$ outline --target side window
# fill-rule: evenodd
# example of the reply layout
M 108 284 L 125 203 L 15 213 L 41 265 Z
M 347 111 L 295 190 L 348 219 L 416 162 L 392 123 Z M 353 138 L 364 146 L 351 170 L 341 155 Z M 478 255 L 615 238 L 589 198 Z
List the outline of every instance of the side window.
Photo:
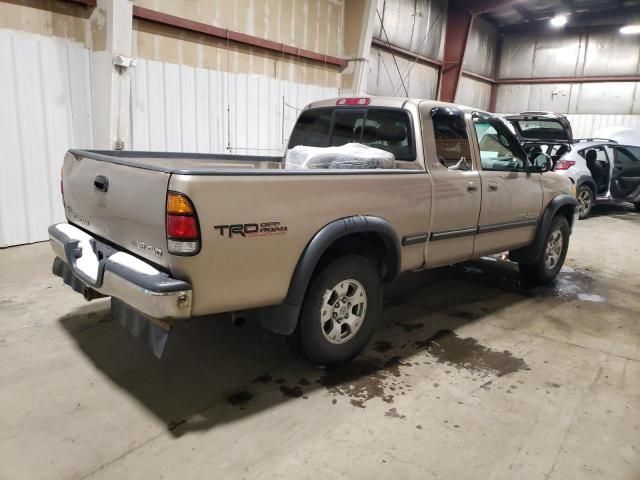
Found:
M 481 162 L 483 170 L 496 171 L 520 171 L 524 170 L 525 162 L 523 156 L 523 151 L 515 138 L 506 125 L 505 126 L 499 118 L 485 115 L 474 115 L 474 125 L 480 150 Z
M 614 161 L 615 167 L 624 169 L 629 168 L 636 168 L 640 167 L 640 147 L 620 146 L 613 146 L 614 154 Z
M 431 112 L 435 141 L 437 157 L 439 162 L 450 170 L 468 171 L 472 169 L 472 165 L 469 140 L 468 136 L 463 112 L 458 110 L 434 108 Z
M 584 149 L 579 152 L 580 155 L 588 161 L 590 161 L 592 157 L 592 154 L 586 154 L 591 150 L 596 152 L 594 160 L 600 164 L 604 167 L 608 164 L 608 160 L 607 155 L 603 147 L 594 147 L 590 148 Z

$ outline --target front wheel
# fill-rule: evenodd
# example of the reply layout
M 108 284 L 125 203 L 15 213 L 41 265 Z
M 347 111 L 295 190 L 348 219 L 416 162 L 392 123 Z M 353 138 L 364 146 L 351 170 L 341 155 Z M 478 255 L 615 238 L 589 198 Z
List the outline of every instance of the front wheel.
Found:
M 584 219 L 588 217 L 591 211 L 593 205 L 594 199 L 594 195 L 592 190 L 589 186 L 585 185 L 581 185 L 578 190 L 576 196 L 579 203 L 579 218 Z
M 521 274 L 526 281 L 535 285 L 539 285 L 547 283 L 555 279 L 562 268 L 568 248 L 570 233 L 569 225 L 565 217 L 558 216 L 553 221 L 546 238 L 541 256 L 534 263 L 528 264 L 519 263 L 519 269 Z
M 313 364 L 334 367 L 350 361 L 364 349 L 373 333 L 381 310 L 381 283 L 379 274 L 369 260 L 364 257 L 356 255 L 349 255 L 337 259 L 325 266 L 313 280 L 305 298 L 300 319 L 296 330 L 291 339 L 301 355 Z

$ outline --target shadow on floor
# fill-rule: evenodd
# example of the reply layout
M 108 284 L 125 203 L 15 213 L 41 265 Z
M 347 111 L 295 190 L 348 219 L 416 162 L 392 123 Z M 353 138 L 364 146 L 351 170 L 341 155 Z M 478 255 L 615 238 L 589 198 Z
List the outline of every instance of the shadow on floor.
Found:
M 640 223 L 640 213 L 637 212 L 632 204 L 621 204 L 617 205 L 594 205 L 588 218 L 580 221 L 588 221 L 596 218 L 605 216 L 624 219 L 630 221 Z
M 520 285 L 517 266 L 493 258 L 425 272 L 405 274 L 386 289 L 382 321 L 370 345 L 364 353 L 349 365 L 334 371 L 311 367 L 290 352 L 283 337 L 273 334 L 250 322 L 240 328 L 233 326 L 228 315 L 192 319 L 178 324 L 171 332 L 163 359 L 157 360 L 145 345 L 138 342 L 109 318 L 109 301 L 101 300 L 105 307 L 97 312 L 87 313 L 88 306 L 62 318 L 60 322 L 90 361 L 112 381 L 135 398 L 161 420 L 174 435 L 211 428 L 218 424 L 233 421 L 288 401 L 304 401 L 311 392 L 322 388 L 329 393 L 327 402 L 336 403 L 341 396 L 355 407 L 365 408 L 368 400 L 378 397 L 389 403 L 407 387 L 399 369 L 412 365 L 441 362 L 500 375 L 526 367 L 526 363 L 507 352 L 495 352 L 480 345 L 473 339 L 456 337 L 455 330 L 468 323 L 482 320 L 507 307 L 534 298 L 533 302 L 560 295 L 554 288 L 528 290 Z

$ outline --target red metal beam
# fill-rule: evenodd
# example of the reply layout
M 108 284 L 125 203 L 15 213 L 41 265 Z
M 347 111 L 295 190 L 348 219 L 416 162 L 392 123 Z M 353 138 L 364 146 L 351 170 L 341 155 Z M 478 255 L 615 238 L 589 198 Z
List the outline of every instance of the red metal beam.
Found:
M 495 84 L 495 80 L 492 78 L 481 75 L 468 70 L 463 69 L 461 73 L 461 77 L 462 76 L 474 79 L 482 82 L 491 84 Z
M 593 83 L 616 82 L 640 82 L 640 75 L 630 75 L 626 76 L 597 76 L 575 77 L 549 77 L 527 78 L 513 78 L 496 80 L 496 83 L 500 85 L 513 84 L 537 84 L 560 83 Z
M 416 60 L 420 63 L 426 64 L 439 69 L 442 65 L 442 61 L 421 55 L 411 51 L 402 48 L 375 38 L 372 38 L 372 45 L 380 49 L 403 56 L 411 60 Z
M 440 78 L 439 93 L 439 99 L 443 101 L 454 102 L 462 69 L 462 65 L 469 35 L 474 17 L 467 8 L 465 4 L 450 0 L 448 6 L 444 51 L 444 60 Z
M 344 59 L 319 53 L 254 36 L 226 29 L 141 7 L 133 5 L 133 17 L 155 23 L 201 34 L 247 46 L 261 48 L 276 53 L 285 54 L 343 68 L 347 66 L 348 61 Z

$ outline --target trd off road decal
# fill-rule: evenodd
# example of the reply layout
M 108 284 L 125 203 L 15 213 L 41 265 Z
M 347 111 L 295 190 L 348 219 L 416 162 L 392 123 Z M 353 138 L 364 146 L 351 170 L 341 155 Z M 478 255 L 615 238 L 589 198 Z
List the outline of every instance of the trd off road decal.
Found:
M 220 225 L 213 226 L 214 230 L 218 230 L 221 236 L 227 236 L 232 239 L 234 236 L 251 237 L 285 234 L 287 232 L 288 228 L 279 222 L 263 222 L 261 223 L 248 223 L 242 224 Z

